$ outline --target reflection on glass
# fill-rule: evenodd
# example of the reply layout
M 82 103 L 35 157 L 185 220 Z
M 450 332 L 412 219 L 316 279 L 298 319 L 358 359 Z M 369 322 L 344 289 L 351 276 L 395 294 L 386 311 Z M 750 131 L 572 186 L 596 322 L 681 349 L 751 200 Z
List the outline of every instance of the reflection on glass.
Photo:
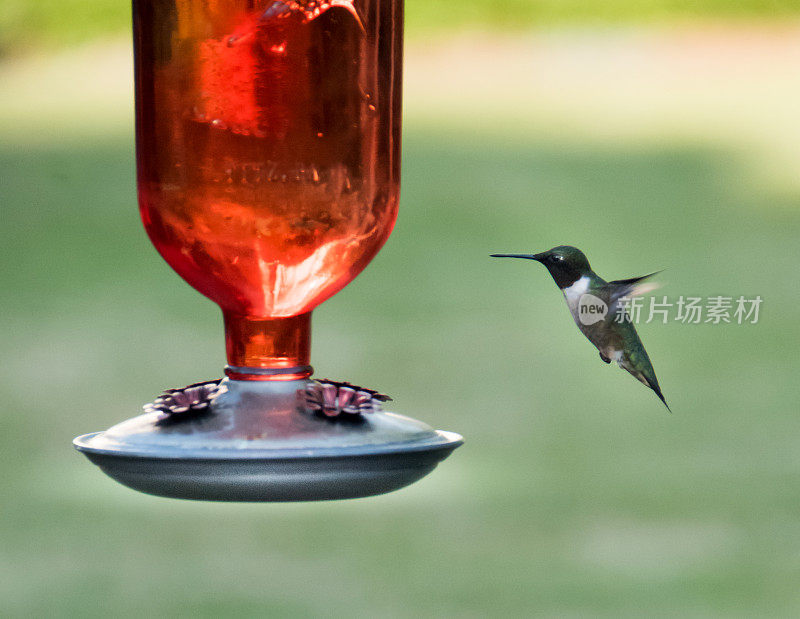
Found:
M 247 373 L 246 368 L 300 368 L 308 364 L 310 310 L 349 283 L 371 260 L 389 236 L 397 215 L 399 177 L 402 4 L 401 0 L 336 0 L 329 2 L 226 0 L 135 0 L 134 5 L 138 183 L 141 214 L 149 236 L 161 255 L 188 283 L 221 306 L 224 314 L 229 365 L 245 369 L 235 373 L 238 378 L 266 378 Z

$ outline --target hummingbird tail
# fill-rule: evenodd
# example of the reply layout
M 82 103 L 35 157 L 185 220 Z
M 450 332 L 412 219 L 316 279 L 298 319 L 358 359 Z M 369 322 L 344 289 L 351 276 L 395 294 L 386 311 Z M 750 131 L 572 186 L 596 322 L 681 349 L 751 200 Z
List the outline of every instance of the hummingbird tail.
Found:
M 657 382 L 651 382 L 648 378 L 648 384 L 658 397 L 663 403 L 666 407 L 671 414 L 672 412 L 663 395 Z
M 656 391 L 656 393 L 659 398 L 664 404 L 669 412 L 672 413 L 671 409 L 667 403 L 664 397 L 661 393 L 660 391 Z

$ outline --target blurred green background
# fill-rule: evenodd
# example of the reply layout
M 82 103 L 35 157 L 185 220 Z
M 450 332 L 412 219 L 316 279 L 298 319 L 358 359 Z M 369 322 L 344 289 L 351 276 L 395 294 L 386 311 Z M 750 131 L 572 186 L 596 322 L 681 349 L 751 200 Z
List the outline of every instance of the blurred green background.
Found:
M 120 1 L 4 1 L 0 15 L 0 169 L 4 398 L 0 439 L 0 613 L 6 616 L 428 616 L 787 617 L 800 615 L 800 411 L 797 388 L 800 122 L 800 9 L 795 2 L 571 2 L 507 0 L 493 3 L 408 0 L 403 201 L 396 232 L 359 279 L 315 312 L 313 359 L 318 373 L 375 386 L 395 396 L 395 410 L 465 434 L 468 443 L 430 477 L 395 494 L 358 501 L 292 505 L 231 505 L 172 501 L 134 493 L 105 477 L 69 446 L 74 435 L 107 427 L 134 414 L 160 389 L 218 375 L 224 361 L 219 310 L 175 276 L 146 240 L 135 206 L 128 6 Z M 601 275 L 618 279 L 664 268 L 662 295 L 763 297 L 761 320 L 755 325 L 648 324 L 639 328 L 674 414 L 626 373 L 604 365 L 574 327 L 555 285 L 538 265 L 488 259 L 488 253 L 537 251 L 563 242 L 581 246 Z

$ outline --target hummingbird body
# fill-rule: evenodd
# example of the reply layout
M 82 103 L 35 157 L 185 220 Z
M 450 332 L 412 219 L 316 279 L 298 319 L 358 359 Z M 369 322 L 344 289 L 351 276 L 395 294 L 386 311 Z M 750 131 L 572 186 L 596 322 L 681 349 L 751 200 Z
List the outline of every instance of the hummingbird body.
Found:
M 579 329 L 599 351 L 601 359 L 606 363 L 615 362 L 638 380 L 653 390 L 669 410 L 668 406 L 659 386 L 653 366 L 633 324 L 624 313 L 625 309 L 620 305 L 620 299 L 640 295 L 656 287 L 644 281 L 656 273 L 625 280 L 607 281 L 598 276 L 591 268 L 584 254 L 574 246 L 560 246 L 538 254 L 493 254 L 492 257 L 513 257 L 538 261 L 546 267 L 561 290 L 571 314 Z

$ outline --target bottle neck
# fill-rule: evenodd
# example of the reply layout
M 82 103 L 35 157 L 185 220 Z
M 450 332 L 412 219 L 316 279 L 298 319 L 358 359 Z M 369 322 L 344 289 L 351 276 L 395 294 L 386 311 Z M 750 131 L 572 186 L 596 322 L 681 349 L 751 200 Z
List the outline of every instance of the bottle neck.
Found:
M 257 318 L 239 315 L 223 311 L 228 365 L 225 370 L 227 377 L 237 380 L 294 380 L 309 377 L 313 370 L 309 364 L 310 356 L 310 326 L 311 312 L 286 318 Z

